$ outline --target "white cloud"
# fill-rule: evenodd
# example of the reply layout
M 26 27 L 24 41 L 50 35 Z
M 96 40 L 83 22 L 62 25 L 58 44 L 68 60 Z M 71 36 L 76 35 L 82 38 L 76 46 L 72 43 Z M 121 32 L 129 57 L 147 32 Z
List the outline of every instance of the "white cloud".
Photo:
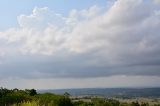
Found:
M 47 28 L 41 31 L 35 31 L 33 30 L 27 37 L 25 43 L 21 49 L 22 52 L 25 53 L 37 54 L 38 53 L 46 55 L 51 55 L 55 53 L 55 52 L 59 50 L 63 47 L 63 43 L 65 42 L 65 38 L 64 40 L 65 35 L 63 35 L 63 32 L 59 31 L 57 31 L 57 28 L 53 26 L 48 26 Z
M 32 12 L 32 14 L 28 15 L 22 15 L 18 16 L 18 22 L 20 26 L 20 27 L 24 28 L 33 29 L 43 29 L 47 27 L 49 26 L 47 25 L 56 25 L 56 27 L 63 27 L 65 18 L 60 15 L 62 14 L 58 14 L 53 11 L 52 11 L 47 7 L 41 8 L 35 7 Z
M 85 9 L 83 10 L 78 12 L 77 10 L 72 10 L 68 17 L 64 17 L 60 14 L 58 14 L 53 11 L 52 11 L 47 7 L 41 8 L 35 7 L 30 15 L 22 15 L 18 16 L 18 22 L 20 26 L 20 28 L 12 28 L 4 32 L 0 32 L 1 38 L 7 40 L 9 43 L 18 42 L 20 43 L 20 50 L 24 53 L 38 54 L 51 55 L 58 51 L 62 48 L 67 45 L 65 41 L 67 40 L 70 35 L 70 33 L 78 23 L 86 19 L 93 17 L 97 14 L 100 9 L 96 6 L 94 6 L 85 11 Z
M 117 63 L 121 63 L 123 64 L 124 62 L 128 64 L 128 62 L 134 63 L 134 61 L 138 60 L 143 57 L 148 58 L 147 55 L 152 55 L 157 52 L 159 52 L 160 48 L 158 47 L 159 43 L 159 30 L 156 28 L 160 27 L 160 18 L 154 12 L 155 10 L 151 8 L 152 5 L 141 0 L 118 0 L 111 8 L 111 9 L 102 15 L 92 19 L 92 20 L 85 22 L 82 23 L 78 25 L 74 29 L 69 40 L 68 39 L 69 46 L 70 44 L 69 49 L 73 51 L 83 53 L 98 50 L 96 51 L 102 58 L 104 57 L 107 62 L 113 62 L 113 64 Z M 143 59 L 139 61 L 143 61 L 145 59 Z
M 45 56 L 51 56 L 55 57 L 60 55 L 63 57 L 69 57 L 68 61 L 63 62 L 62 63 L 63 59 L 59 60 L 62 61 L 57 65 L 52 65 L 57 62 L 49 62 L 51 66 L 42 70 L 38 66 L 38 72 L 40 69 L 40 73 L 46 73 L 46 75 L 50 74 L 50 77 L 58 75 L 65 77 L 87 77 L 104 76 L 120 74 L 135 75 L 139 74 L 144 75 L 160 75 L 159 71 L 160 67 L 160 52 L 159 41 L 160 37 L 159 33 L 160 21 L 159 8 L 156 7 L 154 3 L 142 0 L 117 0 L 109 10 L 103 10 L 103 13 L 101 13 L 101 8 L 96 6 L 81 11 L 73 10 L 69 13 L 68 17 L 64 17 L 61 15 L 54 12 L 47 7 L 41 8 L 36 7 L 30 15 L 19 15 L 18 20 L 20 27 L 18 28 L 13 28 L 8 30 L 4 32 L 0 32 L 0 38 L 8 41 L 8 44 L 16 45 L 16 49 L 20 50 L 24 54 L 38 55 L 41 54 Z M 56 71 L 54 72 L 51 70 L 56 66 Z M 130 70 L 135 71 L 130 73 Z M 65 65 L 61 67 L 60 65 Z M 145 67 L 148 66 L 148 69 Z M 150 71 L 154 70 L 154 72 Z

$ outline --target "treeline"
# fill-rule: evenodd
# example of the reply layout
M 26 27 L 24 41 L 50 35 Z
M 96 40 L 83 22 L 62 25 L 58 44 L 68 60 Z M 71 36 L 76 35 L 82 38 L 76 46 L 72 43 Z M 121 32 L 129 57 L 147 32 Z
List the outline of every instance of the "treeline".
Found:
M 0 88 L 0 106 L 73 106 L 73 104 L 69 98 L 67 94 L 63 95 L 58 95 L 49 93 L 39 94 L 37 93 L 35 89 L 24 89 L 26 90 L 12 89 L 11 90 L 4 88 Z
M 50 93 L 38 94 L 35 89 L 24 89 L 26 90 L 12 89 L 11 90 L 4 88 L 0 88 L 0 106 L 149 106 L 149 104 L 147 103 L 140 103 L 136 102 L 128 103 L 121 103 L 117 100 L 112 99 L 100 98 L 91 98 L 90 101 L 77 100 L 75 101 L 70 99 L 69 96 L 71 96 L 67 93 L 66 93 L 63 95 L 58 95 Z M 157 105 L 153 105 L 156 106 L 160 106 L 158 103 Z
M 33 96 L 38 94 L 37 93 L 35 89 L 30 89 L 22 90 L 16 89 L 16 88 L 11 90 L 4 88 L 1 87 L 0 90 L 0 106 L 10 106 L 12 104 L 16 104 L 14 103 L 19 104 L 17 103 L 32 101 L 33 99 L 32 95 Z

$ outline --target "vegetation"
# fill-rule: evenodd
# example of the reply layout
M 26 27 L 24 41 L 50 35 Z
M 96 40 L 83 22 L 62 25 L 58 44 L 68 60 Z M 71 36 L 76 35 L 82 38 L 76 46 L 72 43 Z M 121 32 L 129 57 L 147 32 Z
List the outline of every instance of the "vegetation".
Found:
M 147 103 L 140 103 L 136 101 L 137 102 L 127 103 L 121 102 L 117 100 L 112 99 L 100 98 L 90 98 L 90 101 L 85 101 L 78 99 L 75 101 L 69 98 L 70 96 L 70 94 L 66 92 L 64 95 L 58 95 L 50 93 L 38 94 L 37 93 L 35 89 L 27 89 L 23 90 L 15 89 L 9 90 L 5 88 L 0 88 L 0 106 L 149 106 L 149 104 Z M 160 106 L 160 104 L 156 104 L 152 106 Z

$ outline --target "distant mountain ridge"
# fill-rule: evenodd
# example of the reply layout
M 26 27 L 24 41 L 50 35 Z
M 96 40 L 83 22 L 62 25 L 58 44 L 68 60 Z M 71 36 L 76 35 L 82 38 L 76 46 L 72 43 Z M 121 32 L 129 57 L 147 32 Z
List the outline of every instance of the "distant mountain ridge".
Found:
M 85 96 L 83 95 L 92 96 L 96 96 L 111 97 L 125 97 L 123 98 L 128 97 L 160 97 L 160 88 L 83 88 L 81 89 L 59 89 L 53 90 L 55 89 L 43 90 L 38 90 L 39 93 L 44 93 L 46 92 L 58 94 L 65 94 L 63 93 L 67 92 L 72 95 L 75 96 Z

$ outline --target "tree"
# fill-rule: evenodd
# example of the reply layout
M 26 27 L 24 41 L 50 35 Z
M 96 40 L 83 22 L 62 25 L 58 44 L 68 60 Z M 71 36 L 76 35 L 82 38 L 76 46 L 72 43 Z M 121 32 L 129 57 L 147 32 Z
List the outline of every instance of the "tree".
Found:
M 133 102 L 132 101 L 131 106 L 140 106 L 140 104 L 136 101 L 137 102 Z
M 65 97 L 69 97 L 71 95 L 67 92 L 66 92 L 63 94 Z
M 29 95 L 32 96 L 37 95 L 37 93 L 35 89 L 31 89 L 30 91 L 29 89 Z
M 149 106 L 149 104 L 147 103 L 142 103 L 141 106 Z
M 58 101 L 58 106 L 73 106 L 73 105 L 70 99 L 66 97 L 61 97 Z

